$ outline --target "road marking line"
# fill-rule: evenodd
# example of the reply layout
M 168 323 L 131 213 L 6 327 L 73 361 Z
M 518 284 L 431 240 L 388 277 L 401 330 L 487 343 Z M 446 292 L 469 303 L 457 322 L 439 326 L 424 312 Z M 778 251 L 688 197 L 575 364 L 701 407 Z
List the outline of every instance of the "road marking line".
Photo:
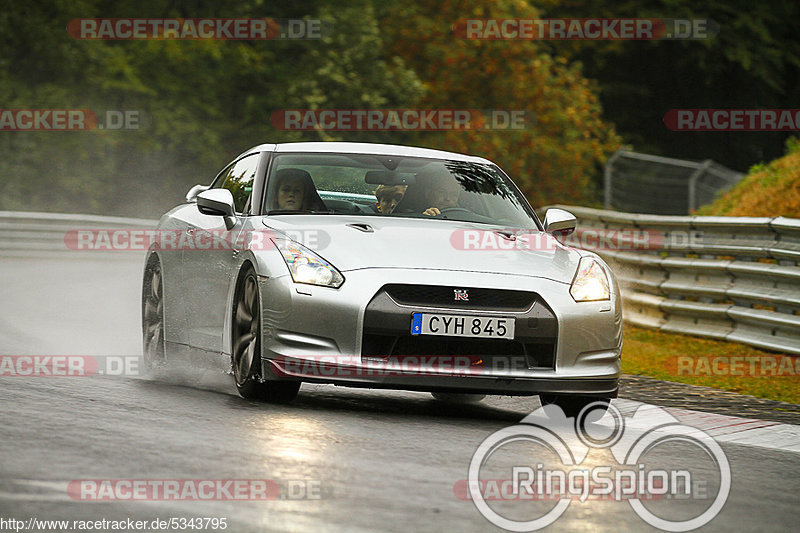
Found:
M 731 443 L 787 451 L 800 452 L 800 426 L 756 419 L 751 419 L 671 407 L 661 407 L 666 411 L 684 424 L 703 430 L 717 441 L 723 443 Z M 644 403 L 625 399 L 615 399 L 614 404 L 620 411 L 623 416 L 631 416 Z M 613 423 L 611 417 L 606 417 L 600 422 L 606 424 Z

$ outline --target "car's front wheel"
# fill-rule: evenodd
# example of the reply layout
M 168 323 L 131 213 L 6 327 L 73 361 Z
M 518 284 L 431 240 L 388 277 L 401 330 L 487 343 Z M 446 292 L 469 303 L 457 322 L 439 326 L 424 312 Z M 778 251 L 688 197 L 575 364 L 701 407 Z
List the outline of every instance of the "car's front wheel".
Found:
M 151 371 L 165 363 L 166 354 L 164 316 L 163 279 L 160 262 L 154 254 L 147 263 L 144 274 L 142 296 L 143 355 L 145 368 Z
M 261 311 L 260 298 L 255 271 L 250 266 L 241 276 L 235 293 L 232 323 L 232 364 L 235 381 L 238 392 L 244 398 L 280 403 L 288 402 L 294 399 L 298 393 L 300 386 L 300 381 L 261 380 Z

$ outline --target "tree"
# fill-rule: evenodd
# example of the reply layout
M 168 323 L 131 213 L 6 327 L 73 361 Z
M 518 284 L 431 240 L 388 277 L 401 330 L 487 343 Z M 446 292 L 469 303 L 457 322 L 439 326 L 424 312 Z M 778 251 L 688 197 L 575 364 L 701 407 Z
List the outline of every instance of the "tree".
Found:
M 272 111 L 289 107 L 339 107 L 395 105 L 418 97 L 423 91 L 415 74 L 398 60 L 383 61 L 383 45 L 369 0 L 361 0 L 342 10 L 327 1 L 301 2 L 282 7 L 257 1 L 194 2 L 190 8 L 161 0 L 125 1 L 84 0 L 74 3 L 45 0 L 34 3 L 14 3 L 0 14 L 0 64 L 5 74 L 0 80 L 0 92 L 6 109 L 75 108 L 98 110 L 136 110 L 146 119 L 140 130 L 72 132 L 1 132 L 0 137 L 0 170 L 5 178 L 0 183 L 0 209 L 79 211 L 154 217 L 182 200 L 185 190 L 195 183 L 209 183 L 223 163 L 258 143 L 336 138 L 313 131 L 299 133 L 274 130 L 269 121 Z M 335 32 L 324 40 L 216 41 L 159 40 L 131 41 L 74 40 L 64 30 L 70 19 L 85 17 L 138 17 L 144 12 L 161 17 L 261 17 L 320 18 L 333 23 Z
M 539 42 L 531 41 L 469 40 L 459 38 L 450 27 L 458 20 L 468 18 L 535 18 L 539 13 L 524 2 L 512 0 L 468 2 L 449 0 L 438 4 L 393 3 L 384 13 L 382 26 L 391 38 L 390 52 L 401 58 L 417 72 L 428 90 L 422 106 L 435 109 L 525 110 L 535 121 L 530 127 L 520 130 L 479 130 L 420 133 L 416 138 L 420 144 L 485 156 L 497 162 L 513 177 L 534 205 L 556 202 L 590 202 L 596 198 L 591 178 L 620 143 L 611 124 L 602 119 L 600 105 L 593 86 L 582 75 L 579 65 L 569 63 L 565 58 L 551 55 Z
M 554 52 L 582 62 L 587 77 L 598 81 L 604 109 L 626 140 L 637 150 L 688 159 L 713 159 L 727 166 L 745 171 L 751 164 L 780 156 L 789 133 L 691 132 L 676 133 L 666 129 L 662 120 L 667 110 L 691 108 L 797 108 L 800 96 L 800 5 L 793 2 L 769 2 L 756 5 L 747 0 L 728 0 L 722 3 L 714 0 L 579 0 L 567 2 L 548 0 L 531 0 L 541 11 L 543 17 L 555 17 L 709 19 L 719 25 L 719 34 L 697 40 L 621 41 L 551 41 L 546 44 Z

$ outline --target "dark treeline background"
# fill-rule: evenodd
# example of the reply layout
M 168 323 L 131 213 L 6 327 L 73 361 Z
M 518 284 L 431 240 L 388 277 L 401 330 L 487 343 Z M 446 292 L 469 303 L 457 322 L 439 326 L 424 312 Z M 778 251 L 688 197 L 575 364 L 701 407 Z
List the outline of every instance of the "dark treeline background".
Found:
M 664 113 L 671 108 L 800 108 L 800 48 L 798 44 L 798 3 L 729 1 L 491 0 L 433 2 L 388 0 L 231 1 L 103 0 L 10 1 L 0 13 L 0 109 L 52 109 L 137 110 L 146 117 L 140 130 L 69 132 L 0 132 L 0 209 L 66 211 L 153 217 L 179 202 L 190 185 L 209 182 L 222 165 L 255 143 L 312 140 L 342 140 L 410 144 L 473 153 L 493 159 L 512 175 L 534 205 L 550 202 L 595 204 L 599 201 L 602 164 L 622 144 L 646 152 L 692 159 L 711 158 L 739 170 L 781 155 L 786 134 L 672 133 L 661 123 Z M 470 41 L 457 38 L 450 27 L 458 19 L 568 17 L 622 17 L 711 18 L 721 25 L 719 36 L 699 41 Z M 258 41 L 75 41 L 65 30 L 70 19 L 104 17 L 259 17 L 320 19 L 333 23 L 333 32 L 323 39 Z M 425 132 L 289 132 L 276 129 L 269 122 L 273 110 L 309 109 L 425 108 L 526 109 L 537 121 L 526 130 Z

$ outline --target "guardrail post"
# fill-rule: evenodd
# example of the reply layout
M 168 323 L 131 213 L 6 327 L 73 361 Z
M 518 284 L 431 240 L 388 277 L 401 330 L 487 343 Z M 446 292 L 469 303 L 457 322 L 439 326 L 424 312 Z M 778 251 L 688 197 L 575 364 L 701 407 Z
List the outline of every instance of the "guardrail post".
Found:
M 688 181 L 688 212 L 690 213 L 697 208 L 696 190 L 697 186 L 697 182 L 704 172 L 713 164 L 713 160 L 707 159 L 693 172 Z
M 613 164 L 619 156 L 623 149 L 619 149 L 609 158 L 604 168 L 604 208 L 608 210 L 612 209 L 612 168 Z

